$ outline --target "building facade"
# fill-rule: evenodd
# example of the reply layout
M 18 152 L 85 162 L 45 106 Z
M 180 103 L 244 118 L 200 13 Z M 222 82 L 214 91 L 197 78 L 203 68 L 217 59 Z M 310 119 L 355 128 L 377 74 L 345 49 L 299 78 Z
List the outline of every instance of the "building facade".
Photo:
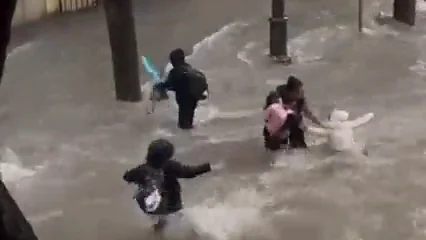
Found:
M 51 14 L 72 11 L 74 11 L 85 8 L 94 7 L 98 5 L 98 0 L 18 0 L 13 20 L 13 25 L 15 26 L 20 24 L 38 20 L 46 16 Z

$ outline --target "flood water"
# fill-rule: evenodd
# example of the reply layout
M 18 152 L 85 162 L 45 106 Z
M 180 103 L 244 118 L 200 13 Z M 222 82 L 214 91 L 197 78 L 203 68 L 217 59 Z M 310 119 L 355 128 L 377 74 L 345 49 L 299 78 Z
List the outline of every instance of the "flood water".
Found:
M 223 10 L 226 16 L 208 25 L 214 14 L 211 2 L 199 0 L 191 3 L 180 3 L 173 7 L 190 12 L 200 9 L 207 14 L 203 19 L 212 31 L 206 38 L 202 27 L 194 28 L 192 39 L 203 39 L 194 45 L 188 61 L 208 74 L 211 95 L 209 101 L 200 104 L 196 116 L 197 127 L 190 133 L 176 129 L 176 106 L 172 101 L 159 104 L 154 114 L 146 114 L 147 103 L 130 104 L 116 103 L 112 97 L 112 83 L 107 39 L 94 41 L 107 33 L 104 28 L 89 29 L 70 24 L 71 32 L 67 35 L 48 21 L 48 34 L 30 38 L 25 46 L 11 51 L 4 82 L 0 91 L 2 118 L 1 134 L 4 151 L 0 168 L 7 173 L 3 177 L 41 239 L 87 240 L 100 239 L 108 240 L 161 239 L 152 235 L 149 219 L 143 216 L 131 198 L 133 190 L 120 179 L 124 171 L 142 162 L 149 142 L 158 137 L 170 139 L 177 146 L 177 159 L 188 164 L 209 162 L 223 165 L 223 169 L 192 180 L 183 180 L 185 217 L 201 236 L 195 237 L 182 237 L 183 227 L 168 234 L 167 238 L 234 240 L 240 239 L 373 240 L 415 240 L 426 239 L 426 139 L 425 135 L 426 101 L 426 8 L 419 3 L 418 26 L 412 29 L 396 24 L 378 25 L 374 19 L 378 10 L 389 12 L 391 4 L 383 1 L 365 1 L 365 35 L 356 33 L 356 2 L 327 0 L 315 1 L 306 0 L 288 3 L 290 34 L 289 46 L 295 63 L 287 67 L 271 63 L 267 56 L 268 44 L 267 19 L 269 5 L 252 0 L 247 12 L 240 10 L 233 19 L 231 10 Z M 331 155 L 321 147 L 324 139 L 308 135 L 310 150 L 271 154 L 264 151 L 261 135 L 264 98 L 269 90 L 284 82 L 290 73 L 303 79 L 311 107 L 324 119 L 333 106 L 349 111 L 352 118 L 368 112 L 375 112 L 374 120 L 356 130 L 357 139 L 367 144 L 369 157 Z M 138 38 L 147 37 L 148 45 L 139 40 L 140 52 L 152 53 L 158 63 L 169 49 L 151 50 L 155 43 L 145 32 L 156 17 L 137 13 Z M 99 13 L 86 13 L 76 17 L 78 21 L 95 22 L 93 26 L 103 26 Z M 166 23 L 183 19 L 179 26 L 186 32 L 192 29 L 177 10 L 166 18 Z M 164 44 L 171 49 L 173 41 L 181 43 L 184 37 L 175 33 Z M 234 0 L 230 8 L 237 9 L 242 2 Z M 156 10 L 155 4 L 149 3 L 150 12 Z M 151 28 L 155 36 L 162 35 Z

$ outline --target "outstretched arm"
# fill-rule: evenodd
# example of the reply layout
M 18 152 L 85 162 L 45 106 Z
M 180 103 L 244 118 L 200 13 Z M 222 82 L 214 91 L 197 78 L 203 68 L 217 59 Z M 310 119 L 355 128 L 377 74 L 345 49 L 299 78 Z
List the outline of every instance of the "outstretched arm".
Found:
M 166 170 L 173 172 L 173 174 L 175 174 L 177 178 L 193 178 L 200 175 L 211 171 L 211 165 L 208 163 L 202 164 L 200 165 L 190 166 L 182 164 L 176 161 L 170 160 L 170 162 L 168 165 L 168 169 Z
M 322 126 L 322 124 L 319 120 L 313 113 L 310 109 L 308 105 L 308 103 L 306 99 L 306 97 L 303 104 L 303 113 L 306 118 L 310 119 L 313 123 L 317 125 Z
M 323 128 L 314 127 L 308 126 L 307 131 L 310 133 L 317 135 L 325 136 L 328 135 L 329 131 L 327 129 Z
M 168 74 L 166 80 L 163 82 L 161 82 L 157 85 L 156 86 L 163 89 L 171 91 L 174 91 L 174 88 L 176 80 L 176 74 L 172 69 Z
M 348 121 L 349 126 L 353 128 L 355 128 L 367 123 L 368 122 L 374 117 L 374 113 L 369 113 L 362 116 L 357 118 L 357 119 L 350 121 Z

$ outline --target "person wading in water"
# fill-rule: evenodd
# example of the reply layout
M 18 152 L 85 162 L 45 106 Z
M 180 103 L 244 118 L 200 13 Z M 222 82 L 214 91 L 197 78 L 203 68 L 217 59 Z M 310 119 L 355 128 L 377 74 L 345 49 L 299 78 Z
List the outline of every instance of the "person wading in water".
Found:
M 185 52 L 179 48 L 171 51 L 169 58 L 173 67 L 168 74 L 166 81 L 155 86 L 157 88 L 167 90 L 175 91 L 176 95 L 176 101 L 179 107 L 178 120 L 178 127 L 182 129 L 188 130 L 193 128 L 194 115 L 199 100 L 206 100 L 207 96 L 203 93 L 208 92 L 208 88 L 206 76 L 200 71 L 194 68 L 185 61 Z
M 290 148 L 307 148 L 307 143 L 306 145 L 304 133 L 305 128 L 303 124 L 303 116 L 311 120 L 315 125 L 323 126 L 319 120 L 312 112 L 309 108 L 306 98 L 304 94 L 303 84 L 301 80 L 300 80 L 294 76 L 290 76 L 288 79 L 286 84 L 281 85 L 276 88 L 276 91 L 282 98 L 289 94 L 297 98 L 296 103 L 293 110 L 299 116 L 299 127 L 290 129 L 290 134 Z

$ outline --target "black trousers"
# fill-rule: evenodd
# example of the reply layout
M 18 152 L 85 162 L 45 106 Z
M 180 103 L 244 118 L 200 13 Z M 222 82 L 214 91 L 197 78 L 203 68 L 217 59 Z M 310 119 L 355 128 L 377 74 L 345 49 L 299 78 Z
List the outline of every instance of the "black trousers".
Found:
M 193 122 L 195 111 L 198 101 L 193 99 L 189 99 L 178 103 L 179 110 L 178 117 L 178 127 L 182 129 L 189 129 L 193 128 Z
M 290 147 L 293 148 L 307 148 L 307 145 L 305 141 L 305 136 L 304 132 L 300 127 L 301 124 L 304 118 L 300 115 L 290 115 L 287 120 L 286 125 L 288 121 L 289 137 Z
M 307 145 L 305 141 L 304 131 L 300 128 L 298 127 L 294 127 L 296 128 L 290 129 L 290 131 L 289 140 L 291 149 L 292 148 L 307 148 Z

